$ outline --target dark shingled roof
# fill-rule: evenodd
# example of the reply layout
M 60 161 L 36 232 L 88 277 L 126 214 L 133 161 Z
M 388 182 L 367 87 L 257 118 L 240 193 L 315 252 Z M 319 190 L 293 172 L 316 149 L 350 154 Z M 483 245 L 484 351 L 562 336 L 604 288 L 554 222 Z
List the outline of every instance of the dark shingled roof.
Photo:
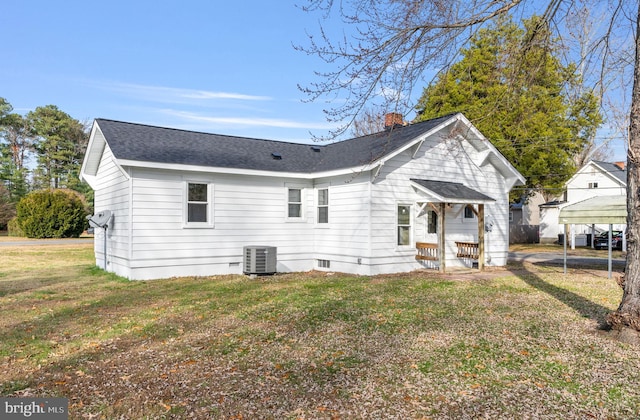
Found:
M 147 162 L 268 171 L 302 173 L 311 173 L 343 169 L 368 164 L 400 148 L 419 136 L 453 117 L 454 114 L 405 126 L 397 126 L 391 130 L 326 145 L 314 145 L 211 134 L 100 119 L 96 121 L 116 159 Z M 281 155 L 281 159 L 274 159 L 273 153 Z
M 615 177 L 620 181 L 626 185 L 627 179 L 627 169 L 622 169 L 614 163 L 594 160 L 593 162 Z
M 460 200 L 469 200 L 494 201 L 494 199 L 484 194 L 467 187 L 460 183 L 419 179 L 413 179 L 412 177 L 411 181 L 416 183 L 443 198 L 451 201 Z

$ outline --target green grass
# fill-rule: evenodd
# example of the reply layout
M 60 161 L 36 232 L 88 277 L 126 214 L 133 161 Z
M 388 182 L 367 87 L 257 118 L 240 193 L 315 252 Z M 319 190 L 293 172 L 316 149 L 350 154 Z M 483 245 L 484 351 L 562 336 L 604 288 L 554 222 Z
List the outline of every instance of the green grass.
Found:
M 243 276 L 171 279 L 148 282 L 129 282 L 94 267 L 91 245 L 3 247 L 0 274 L 0 395 L 66 396 L 70 399 L 70 417 L 137 418 L 362 418 L 633 418 L 640 409 L 640 388 L 640 362 L 638 348 L 610 339 L 598 329 L 607 313 L 615 309 L 622 293 L 603 271 L 572 270 L 566 277 L 558 267 L 516 266 L 488 277 L 422 272 L 401 275 L 366 277 L 336 274 L 298 273 L 253 279 Z

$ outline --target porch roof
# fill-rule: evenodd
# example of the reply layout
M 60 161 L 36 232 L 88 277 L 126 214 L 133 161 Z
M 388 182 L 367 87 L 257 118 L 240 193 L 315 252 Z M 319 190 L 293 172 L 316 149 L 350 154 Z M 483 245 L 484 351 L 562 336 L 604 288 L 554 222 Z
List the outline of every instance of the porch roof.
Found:
M 427 196 L 430 202 L 436 202 L 458 204 L 481 204 L 495 202 L 494 199 L 484 194 L 465 186 L 460 183 L 420 179 L 411 178 L 412 185 L 419 191 Z
M 559 215 L 559 224 L 626 224 L 627 220 L 627 196 L 619 196 L 601 196 L 595 197 L 573 204 L 561 208 Z

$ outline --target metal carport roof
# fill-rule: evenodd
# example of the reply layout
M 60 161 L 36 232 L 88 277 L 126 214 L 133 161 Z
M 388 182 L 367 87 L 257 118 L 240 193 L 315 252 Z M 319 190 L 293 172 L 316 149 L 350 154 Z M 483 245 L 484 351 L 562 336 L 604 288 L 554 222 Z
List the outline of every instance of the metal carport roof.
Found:
M 598 196 L 573 204 L 567 205 L 561 208 L 559 215 L 559 224 L 626 224 L 627 219 L 626 196 Z
M 611 279 L 612 266 L 611 239 L 611 224 L 627 224 L 627 197 L 626 196 L 601 196 L 590 198 L 580 202 L 562 207 L 559 214 L 559 223 L 564 225 L 579 224 L 609 224 L 608 275 Z M 566 248 L 568 240 L 564 240 L 564 271 L 566 275 L 567 252 Z M 565 236 L 567 232 L 565 227 Z

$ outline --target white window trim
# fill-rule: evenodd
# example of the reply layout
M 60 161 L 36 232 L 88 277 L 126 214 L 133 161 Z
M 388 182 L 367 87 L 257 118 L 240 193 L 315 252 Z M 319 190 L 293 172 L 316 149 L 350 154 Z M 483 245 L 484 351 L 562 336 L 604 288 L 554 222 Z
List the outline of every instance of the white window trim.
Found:
M 470 205 L 464 205 L 463 209 L 462 210 L 462 216 L 463 220 L 473 220 L 477 218 L 475 213 L 474 210 L 475 210 L 473 206 L 469 204 Z M 467 217 L 467 211 L 471 212 L 471 216 L 469 217 Z
M 414 249 L 413 243 L 414 233 L 413 234 L 414 226 L 414 222 L 413 218 L 414 211 L 412 203 L 400 202 L 396 202 L 394 216 L 395 214 L 394 231 L 394 242 L 397 250 L 401 250 Z M 398 244 L 398 230 L 399 226 L 398 219 L 398 209 L 400 206 L 409 207 L 409 244 L 405 245 Z
M 213 209 L 214 207 L 214 184 L 209 181 L 194 179 L 185 179 L 183 185 L 183 228 L 191 229 L 194 228 L 214 228 L 214 222 L 213 217 L 214 213 Z M 207 184 L 207 222 L 188 222 L 188 204 L 189 184 Z
M 308 186 L 301 184 L 289 183 L 285 183 L 284 190 L 284 213 L 285 221 L 288 222 L 297 223 L 306 222 L 306 207 L 305 203 L 306 197 L 305 191 Z M 289 189 L 299 189 L 301 192 L 301 208 L 300 217 L 289 217 L 289 213 L 288 209 L 289 203 Z
M 321 228 L 327 228 L 330 226 L 332 218 L 331 217 L 331 212 L 330 208 L 331 202 L 331 195 L 330 191 L 329 184 L 320 184 L 315 187 L 314 193 L 315 215 L 314 213 L 315 223 L 316 227 Z M 320 223 L 318 220 L 318 210 L 320 207 L 318 197 L 318 190 L 327 190 L 328 198 L 328 204 L 326 205 L 328 213 L 327 215 L 328 219 L 328 223 Z

